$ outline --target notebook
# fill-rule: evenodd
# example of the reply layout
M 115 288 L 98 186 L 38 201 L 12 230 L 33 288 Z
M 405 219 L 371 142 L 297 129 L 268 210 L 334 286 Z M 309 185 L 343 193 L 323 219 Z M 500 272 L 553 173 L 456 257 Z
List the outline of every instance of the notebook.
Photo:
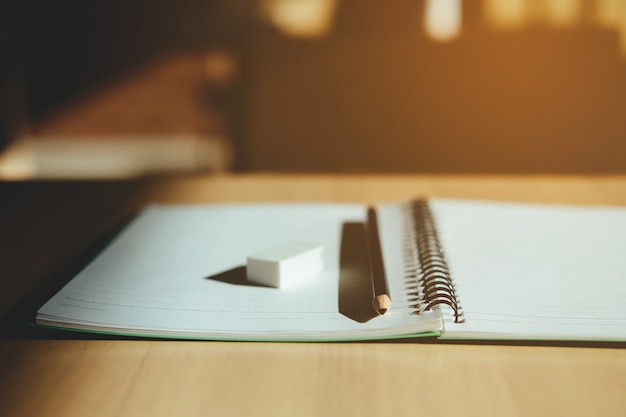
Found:
M 372 294 L 371 257 L 367 237 L 368 207 L 362 204 L 298 203 L 191 205 L 151 205 L 141 212 L 90 264 L 37 311 L 37 324 L 71 330 L 140 336 L 191 339 L 265 341 L 345 341 L 434 336 L 444 339 L 626 341 L 626 207 L 571 206 L 448 199 L 432 199 L 384 203 L 374 206 L 384 273 L 392 305 L 384 315 L 377 315 L 371 307 Z M 291 241 L 312 242 L 324 246 L 324 268 L 320 273 L 287 288 L 271 288 L 247 282 L 245 268 L 247 255 Z

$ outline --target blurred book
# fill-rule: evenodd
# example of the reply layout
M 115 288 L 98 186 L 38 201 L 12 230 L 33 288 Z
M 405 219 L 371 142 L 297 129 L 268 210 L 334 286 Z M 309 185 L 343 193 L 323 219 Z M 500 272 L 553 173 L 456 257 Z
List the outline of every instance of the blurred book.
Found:
M 230 163 L 230 150 L 225 141 L 218 137 L 182 136 L 128 136 L 54 137 L 38 138 L 26 137 L 12 144 L 0 157 L 0 179 L 65 178 L 124 178 L 163 173 L 202 171 L 221 171 L 227 169 Z

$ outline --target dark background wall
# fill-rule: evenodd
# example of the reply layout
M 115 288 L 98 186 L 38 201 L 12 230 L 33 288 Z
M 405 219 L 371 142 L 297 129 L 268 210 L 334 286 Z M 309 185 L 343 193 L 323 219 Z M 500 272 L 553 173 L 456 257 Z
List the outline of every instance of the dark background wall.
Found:
M 291 39 L 253 17 L 254 2 L 195 0 L 25 1 L 9 0 L 0 6 L 0 148 L 22 124 L 40 124 L 88 97 L 174 54 L 199 53 L 227 44 L 241 65 L 237 87 L 222 96 L 231 118 L 236 170 L 274 171 L 477 172 L 613 172 L 626 170 L 626 60 L 620 51 L 618 32 L 582 21 L 562 30 L 538 22 L 514 31 L 498 31 L 486 23 L 481 1 L 464 1 L 462 36 L 448 43 L 435 43 L 425 35 L 422 20 L 424 1 L 396 0 L 391 8 L 370 0 L 340 0 L 329 36 L 318 39 Z M 592 8 L 595 0 L 586 0 L 586 8 Z
M 420 20 L 424 2 L 398 1 L 394 10 L 376 11 L 372 2 L 341 2 L 331 36 L 321 40 L 307 41 L 288 38 L 263 27 L 250 39 L 247 113 L 242 124 L 247 129 L 242 166 L 255 170 L 306 171 L 310 170 L 408 172 L 416 171 L 459 172 L 608 172 L 626 171 L 626 59 L 620 51 L 618 32 L 591 24 L 583 13 L 578 24 L 563 29 L 536 22 L 518 30 L 498 31 L 487 23 L 480 1 L 464 1 L 462 34 L 458 39 L 441 45 L 427 38 Z M 593 8 L 593 2 L 585 2 L 587 8 Z
M 12 82 L 21 82 L 29 118 L 38 120 L 96 89 L 107 85 L 172 53 L 203 50 L 226 40 L 233 25 L 231 12 L 236 9 L 221 1 L 179 0 L 96 0 L 92 1 L 68 0 L 29 0 L 25 1 L 9 0 L 5 6 L 3 28 L 5 43 L 2 57 L 5 64 L 19 71 L 20 77 Z

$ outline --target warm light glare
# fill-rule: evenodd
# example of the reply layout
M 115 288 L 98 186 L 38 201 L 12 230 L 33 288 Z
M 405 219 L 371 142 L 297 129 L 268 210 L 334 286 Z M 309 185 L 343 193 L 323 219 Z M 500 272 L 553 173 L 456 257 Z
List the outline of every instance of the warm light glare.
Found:
M 521 27 L 524 23 L 526 18 L 526 0 L 484 0 L 484 9 L 487 20 L 495 27 L 503 29 L 512 29 Z
M 620 37 L 620 43 L 622 52 L 626 55 L 626 1 L 622 0 L 598 0 L 597 4 L 596 17 L 599 24 L 617 30 Z
M 484 0 L 484 10 L 487 21 L 494 27 L 501 29 L 519 29 L 531 24 L 545 24 L 555 27 L 569 27 L 581 22 L 584 11 L 584 5 L 588 4 L 592 6 L 591 12 L 595 14 L 595 20 L 599 25 L 618 31 L 622 51 L 626 56 L 626 0 L 596 0 L 592 2 L 581 0 Z
M 582 11 L 582 0 L 526 0 L 524 9 L 522 15 L 524 24 L 548 24 L 557 27 L 564 27 L 571 26 L 578 22 Z
M 320 37 L 329 33 L 331 28 L 336 6 L 336 0 L 266 0 L 262 2 L 262 11 L 270 23 L 282 31 L 285 35 L 297 37 Z
M 556 26 L 571 26 L 575 24 L 580 20 L 580 16 L 582 12 L 582 0 L 545 0 L 546 16 L 550 23 Z
M 522 29 L 530 25 L 546 25 L 557 28 L 570 28 L 582 22 L 591 13 L 595 22 L 604 27 L 618 31 L 622 51 L 626 56 L 626 0 L 481 0 L 485 19 L 492 27 L 503 30 Z M 260 11 L 267 21 L 287 36 L 315 38 L 323 37 L 331 32 L 338 0 L 261 0 Z M 462 24 L 462 0 L 425 0 L 424 30 L 428 37 L 436 41 L 445 42 L 456 38 L 460 35 Z
M 626 8 L 626 3 L 622 0 L 602 0 L 597 2 L 596 9 L 596 16 L 599 23 L 606 26 L 610 27 L 619 26 L 620 14 L 624 13 L 624 8 Z
M 425 29 L 427 34 L 433 39 L 439 41 L 448 41 L 454 39 L 459 35 L 461 28 L 461 19 L 462 15 L 461 11 L 461 0 L 427 0 L 425 18 Z

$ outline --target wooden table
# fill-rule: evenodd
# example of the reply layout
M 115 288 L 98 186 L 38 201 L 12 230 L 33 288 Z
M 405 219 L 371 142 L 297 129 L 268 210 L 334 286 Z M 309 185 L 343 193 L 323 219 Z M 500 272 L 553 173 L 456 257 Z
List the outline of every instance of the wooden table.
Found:
M 0 294 L 0 311 L 5 318 L 0 349 L 0 416 L 184 416 L 268 414 L 273 416 L 344 415 L 418 415 L 489 416 L 518 415 L 617 416 L 626 413 L 626 350 L 622 347 L 541 346 L 408 343 L 244 343 L 126 340 L 95 340 L 37 337 L 12 322 L 23 311 L 20 307 L 43 297 L 63 276 L 77 269 L 126 218 L 148 202 L 339 201 L 371 202 L 398 199 L 417 195 L 529 201 L 626 205 L 626 176 L 579 177 L 465 176 L 299 176 L 251 175 L 235 176 L 163 178 L 129 182 L 58 182 L 0 183 L 0 278 L 4 287 Z

